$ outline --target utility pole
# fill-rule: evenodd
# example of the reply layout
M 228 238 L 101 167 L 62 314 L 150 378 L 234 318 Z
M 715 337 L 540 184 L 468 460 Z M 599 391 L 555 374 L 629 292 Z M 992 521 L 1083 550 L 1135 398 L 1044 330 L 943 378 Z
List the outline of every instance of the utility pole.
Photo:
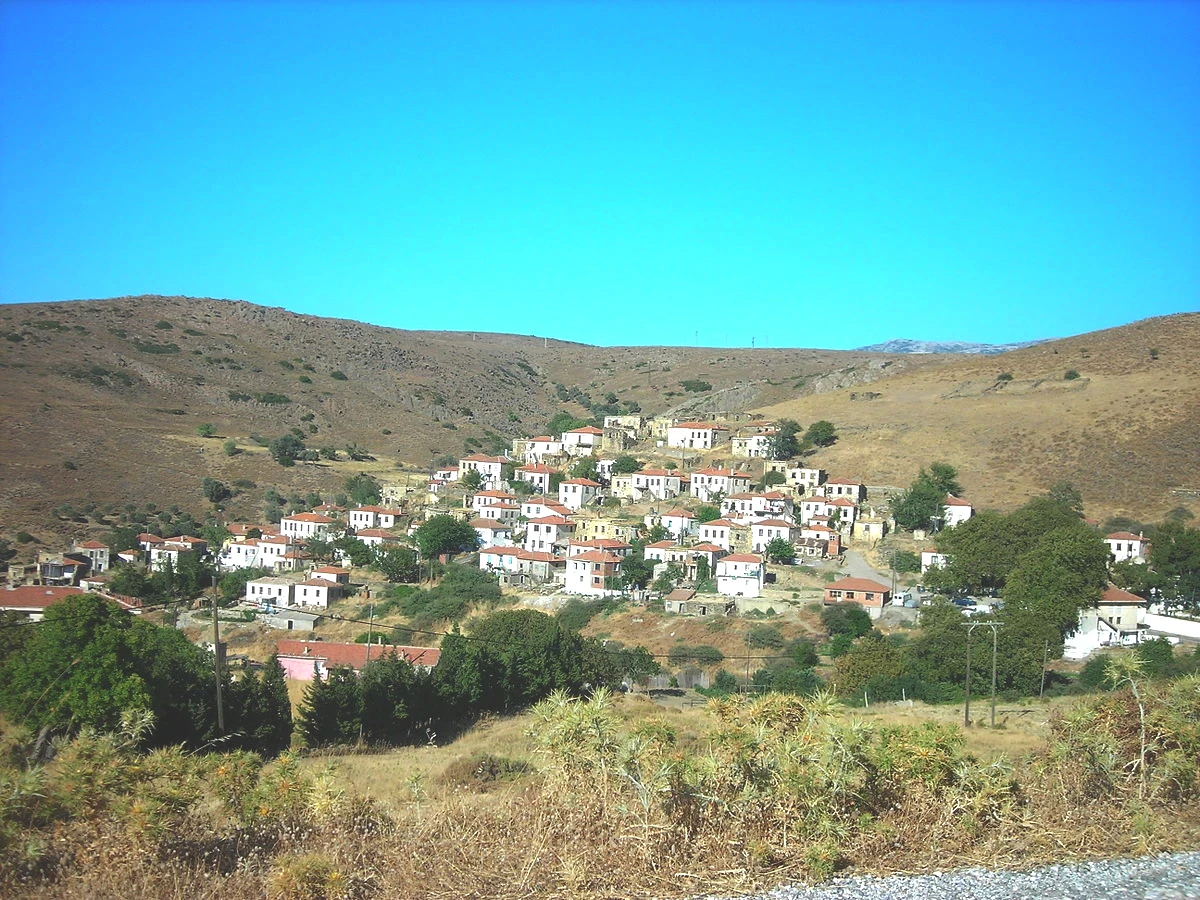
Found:
M 217 576 L 213 575 L 212 607 L 213 625 L 214 661 L 216 681 L 216 697 L 218 732 L 225 734 L 225 725 L 223 708 L 222 665 L 222 659 L 223 655 L 219 632 L 219 626 Z
M 971 637 L 976 627 L 988 627 L 992 629 L 993 645 L 991 676 L 991 693 L 990 697 L 991 709 L 991 726 L 995 728 L 995 704 L 997 653 L 997 635 L 998 629 L 1004 623 L 996 621 L 989 622 L 973 622 L 963 623 L 968 630 L 967 653 L 966 700 L 964 708 L 964 726 L 969 726 L 970 689 L 971 671 L 970 663 L 971 653 Z
M 1048 639 L 1045 643 L 1041 680 L 1039 692 L 1039 699 L 1044 698 L 1044 691 L 1046 676 L 1046 669 L 1048 661 Z
M 370 604 L 368 640 L 366 646 L 366 662 L 369 663 L 371 659 L 371 650 L 373 639 L 373 624 L 374 604 Z M 360 725 L 358 739 L 358 744 L 361 746 L 363 739 L 364 728 L 363 717 L 360 711 Z
M 964 717 L 964 727 L 970 727 L 970 700 L 971 678 L 971 630 L 968 626 L 968 638 L 966 648 L 966 671 L 965 694 Z

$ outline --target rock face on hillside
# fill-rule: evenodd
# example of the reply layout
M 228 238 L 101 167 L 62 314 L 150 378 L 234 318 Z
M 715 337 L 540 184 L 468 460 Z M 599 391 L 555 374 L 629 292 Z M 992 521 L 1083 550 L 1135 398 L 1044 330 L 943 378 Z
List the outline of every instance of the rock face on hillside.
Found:
M 894 354 L 977 354 L 992 355 L 1032 346 L 1046 341 L 1042 340 L 997 345 L 993 344 L 962 342 L 938 342 L 907 339 L 895 339 L 857 349 L 862 352 L 870 352 Z

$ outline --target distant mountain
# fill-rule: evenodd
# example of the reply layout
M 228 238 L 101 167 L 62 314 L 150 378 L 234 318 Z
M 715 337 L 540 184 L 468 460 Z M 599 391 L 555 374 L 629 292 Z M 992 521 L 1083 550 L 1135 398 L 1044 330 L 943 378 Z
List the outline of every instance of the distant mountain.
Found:
M 909 354 L 921 354 L 942 353 L 988 355 L 998 354 L 1039 344 L 1052 339 L 1047 339 L 998 345 L 953 341 L 945 342 L 923 341 L 907 339 L 894 339 L 887 342 L 856 348 L 859 352 L 875 352 Z

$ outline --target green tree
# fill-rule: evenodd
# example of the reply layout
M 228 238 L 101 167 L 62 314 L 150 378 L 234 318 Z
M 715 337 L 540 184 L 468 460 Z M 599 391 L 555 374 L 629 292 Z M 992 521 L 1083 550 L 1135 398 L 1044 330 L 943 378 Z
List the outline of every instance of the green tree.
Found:
M 916 479 L 908 489 L 897 497 L 892 505 L 893 515 L 898 525 L 911 530 L 928 528 L 934 520 L 942 519 L 947 494 L 946 483 L 956 486 L 953 477 L 955 473 L 953 468 L 943 463 L 933 463 L 928 471 L 921 469 Z
M 306 691 L 299 710 L 298 727 L 306 746 L 313 748 L 334 745 L 349 745 L 357 742 L 360 730 L 362 696 L 358 675 L 352 668 L 339 666 L 329 669 L 326 678 L 314 677 Z
M 278 464 L 284 467 L 291 467 L 306 449 L 303 441 L 294 435 L 289 433 L 276 438 L 270 441 L 267 448 L 269 453 Z
M 807 444 L 820 447 L 829 446 L 837 441 L 836 429 L 832 423 L 826 420 L 820 420 L 811 424 L 805 432 L 804 440 Z
M 639 471 L 643 468 L 643 464 L 631 455 L 625 454 L 617 457 L 614 461 L 611 469 L 612 475 L 630 474 Z
M 441 514 L 432 517 L 416 529 L 414 537 L 423 558 L 432 559 L 444 554 L 472 552 L 478 549 L 479 541 L 477 532 L 466 522 L 447 514 Z
M 469 469 L 459 477 L 459 484 L 465 489 L 469 491 L 477 490 L 481 486 L 483 479 L 481 472 L 477 469 Z
M 414 582 L 418 580 L 420 568 L 416 553 L 410 548 L 392 544 L 382 544 L 374 548 L 372 566 L 383 574 L 391 583 Z
M 611 667 L 611 660 L 595 653 L 599 645 L 565 629 L 552 617 L 535 610 L 522 609 L 491 613 L 476 624 L 469 637 L 453 633 L 443 639 L 441 656 L 435 675 L 438 694 L 447 705 L 458 711 L 510 711 L 530 705 L 557 689 L 578 695 L 586 686 L 614 686 L 612 675 L 601 672 L 601 660 Z M 593 653 L 586 652 L 590 643 Z
M 775 537 L 763 549 L 769 561 L 790 565 L 795 562 L 796 552 L 794 545 L 784 537 Z
M 228 457 L 233 457 L 241 452 L 236 440 L 232 438 L 228 438 L 223 444 L 222 447 L 224 454 Z
M 236 737 L 235 744 L 241 749 L 257 753 L 268 758 L 277 756 L 290 746 L 293 727 L 293 719 L 284 672 L 276 656 L 272 655 L 264 667 L 260 676 L 252 671 L 238 681 L 230 683 L 227 689 L 226 719 L 231 731 Z
M 232 497 L 233 493 L 229 486 L 218 480 L 211 477 L 205 477 L 202 482 L 202 490 L 205 497 L 214 505 L 218 505 Z
M 364 506 L 378 504 L 382 497 L 382 489 L 380 484 L 375 478 L 365 473 L 359 473 L 346 479 L 343 484 L 343 489 L 351 501 L 357 506 Z
M 204 438 L 210 438 L 216 436 L 216 427 L 211 423 L 203 423 L 197 427 L 196 430 L 197 435 Z
M 569 473 L 572 478 L 596 480 L 598 473 L 598 461 L 596 457 L 590 455 L 581 457 L 574 462 L 569 469 Z
M 372 548 L 359 539 L 349 534 L 342 534 L 333 541 L 333 548 L 344 560 L 348 560 L 353 567 L 366 567 L 372 564 L 376 558 Z
M 411 739 L 416 722 L 427 717 L 426 704 L 421 697 L 422 684 L 412 665 L 404 658 L 391 651 L 380 658 L 370 661 L 363 669 L 361 679 L 363 736 L 368 743 L 395 745 L 407 742 Z
M 904 550 L 897 550 L 892 555 L 891 565 L 895 572 L 905 574 L 919 573 L 921 569 L 921 561 L 919 556 L 915 552 Z
M 838 693 L 844 696 L 856 695 L 870 682 L 877 680 L 889 681 L 899 678 L 903 673 L 903 658 L 901 652 L 878 632 L 870 632 L 854 642 L 850 649 L 835 660 L 833 679 Z
M 644 589 L 653 576 L 653 564 L 644 557 L 644 544 L 635 540 L 631 554 L 623 559 L 621 565 L 621 573 L 624 589 Z
M 157 626 L 127 613 L 112 602 L 90 593 L 66 597 L 48 608 L 44 619 L 28 636 L 20 654 L 9 654 L 0 667 L 0 709 L 10 721 L 20 723 L 35 731 L 45 727 L 55 733 L 72 733 L 85 726 L 112 732 L 118 727 L 123 711 L 146 709 L 155 715 L 155 728 L 146 740 L 156 746 L 181 743 L 198 746 L 216 735 L 212 655 L 191 644 L 181 632 Z
M 869 614 L 860 606 L 854 603 L 839 603 L 825 606 L 822 611 L 821 616 L 822 624 L 830 636 L 845 634 L 853 638 L 861 636 L 869 632 L 872 626 Z
M 782 472 L 775 470 L 769 470 L 764 473 L 759 483 L 761 489 L 764 490 L 774 486 L 786 483 L 786 475 Z
M 800 453 L 800 442 L 798 436 L 801 427 L 796 421 L 784 418 L 778 421 L 775 433 L 770 436 L 767 441 L 766 453 L 768 458 L 774 460 L 789 460 Z
M 719 506 L 710 504 L 702 504 L 695 510 L 695 521 L 702 523 L 709 522 L 719 519 L 721 515 Z

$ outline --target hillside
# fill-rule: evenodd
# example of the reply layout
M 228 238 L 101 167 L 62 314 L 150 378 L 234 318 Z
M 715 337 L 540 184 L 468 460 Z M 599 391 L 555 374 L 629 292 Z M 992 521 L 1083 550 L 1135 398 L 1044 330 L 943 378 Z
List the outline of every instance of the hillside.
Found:
M 5 437 L 0 489 L 0 517 L 9 532 L 23 527 L 41 536 L 60 504 L 154 502 L 205 512 L 199 484 L 205 476 L 255 483 L 241 511 L 251 515 L 264 487 L 303 492 L 337 490 L 348 472 L 364 469 L 390 479 L 427 472 L 433 461 L 478 449 L 495 452 L 513 437 L 537 435 L 556 411 L 588 414 L 580 401 L 682 415 L 757 410 L 767 415 L 835 421 L 843 439 L 813 460 L 835 475 L 856 476 L 873 485 L 907 485 L 920 465 L 942 458 L 958 466 L 968 494 L 977 504 L 1008 506 L 1064 477 L 1082 488 L 1092 517 L 1119 512 L 1151 516 L 1196 499 L 1177 490 L 1200 489 L 1198 381 L 1200 314 L 1179 315 L 991 356 L 779 349 L 596 347 L 518 335 L 397 330 L 226 301 L 171 296 L 0 306 L 0 427 Z M 279 468 L 249 436 L 275 437 L 294 427 L 305 433 L 310 447 L 359 445 L 376 459 Z M 231 457 L 221 452 L 224 438 L 234 438 L 244 451 Z M 220 439 L 201 439 L 195 429 L 211 422 Z M 80 523 L 62 522 L 59 530 L 79 534 Z
M 651 413 L 740 411 L 805 394 L 866 383 L 894 372 L 935 364 L 937 359 L 816 350 L 719 350 L 700 348 L 601 348 L 520 335 L 402 331 L 343 320 L 300 315 L 241 302 L 173 297 L 133 297 L 123 299 L 0 306 L 0 364 L 5 386 L 0 395 L 0 424 L 6 437 L 0 489 L 0 518 L 11 528 L 44 529 L 51 510 L 65 503 L 123 504 L 147 499 L 203 511 L 199 485 L 205 476 L 303 492 L 337 489 L 348 470 L 366 468 L 378 474 L 395 473 L 398 466 L 426 473 L 434 460 L 478 449 L 495 453 L 514 437 L 533 436 L 560 409 L 587 416 L 581 398 L 597 406 L 607 399 Z M 250 439 L 250 434 L 275 437 L 295 427 L 304 431 L 311 447 L 359 445 L 377 458 L 372 465 L 308 465 L 281 470 Z M 221 441 L 200 439 L 195 428 L 211 422 L 221 438 L 233 437 L 246 452 L 226 458 Z M 703 381 L 710 389 L 687 391 L 683 382 Z M 572 399 L 559 400 L 559 385 Z
M 865 391 L 842 390 L 772 405 L 761 410 L 769 416 L 788 416 L 804 422 L 820 416 L 836 422 L 843 438 L 820 458 L 832 474 L 862 476 L 869 484 L 907 486 L 917 467 L 941 459 L 958 467 L 965 493 L 977 506 L 1010 508 L 1064 478 L 1083 493 L 1086 515 L 1099 519 L 1118 514 L 1149 521 L 1180 505 L 1200 514 L 1200 353 L 1200 314 L 1180 314 L 1015 350 L 1000 356 L 956 357 L 939 366 L 904 372 Z

